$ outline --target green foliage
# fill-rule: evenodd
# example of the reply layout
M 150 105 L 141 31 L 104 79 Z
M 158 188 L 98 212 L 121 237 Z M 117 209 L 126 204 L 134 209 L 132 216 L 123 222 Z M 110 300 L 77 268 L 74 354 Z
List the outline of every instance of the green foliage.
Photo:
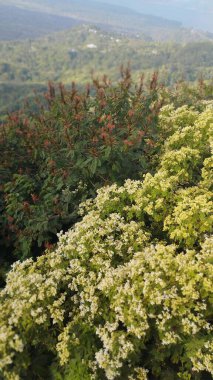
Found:
M 32 362 L 41 351 L 49 357 L 50 369 L 55 379 L 82 379 L 163 380 L 167 379 L 198 380 L 209 379 L 213 373 L 212 360 L 213 355 L 212 336 L 212 284 L 213 280 L 212 257 L 213 248 L 212 233 L 212 222 L 213 207 L 210 177 L 211 172 L 213 123 L 213 102 L 208 103 L 201 112 L 186 106 L 176 109 L 172 106 L 165 106 L 161 111 L 158 127 L 167 131 L 168 136 L 161 152 L 160 164 L 155 174 L 147 173 L 143 181 L 127 180 L 122 187 L 116 184 L 98 189 L 96 199 L 84 202 L 79 209 L 84 218 L 64 235 L 60 233 L 58 247 L 52 252 L 48 251 L 34 262 L 31 258 L 22 263 L 16 263 L 8 275 L 6 287 L 1 293 L 0 337 L 1 373 L 5 380 L 28 379 L 32 369 Z
M 16 84 L 8 82 L 8 83 L 0 83 L 0 129 L 1 127 L 1 123 L 7 119 L 8 113 L 14 112 L 24 108 L 26 103 L 27 103 L 28 110 L 30 106 L 33 110 L 35 107 L 35 99 L 36 95 L 42 94 L 47 90 L 47 86 L 43 85 L 39 85 L 35 83 L 29 84 L 24 83 Z
M 3 96 L 0 101 L 0 109 L 3 113 L 5 109 L 14 110 L 14 103 L 17 99 L 17 90 L 25 84 L 25 94 L 33 87 L 38 88 L 45 85 L 50 80 L 59 81 L 69 85 L 72 79 L 81 85 L 86 83 L 95 67 L 97 74 L 107 73 L 114 81 L 119 78 L 118 69 L 122 63 L 126 64 L 130 61 L 133 75 L 138 78 L 142 72 L 149 75 L 155 70 L 160 71 L 160 80 L 166 84 L 170 85 L 180 80 L 195 81 L 201 76 L 206 80 L 212 81 L 213 75 L 213 54 L 212 41 L 196 42 L 180 44 L 169 42 L 157 42 L 144 40 L 143 36 L 138 38 L 133 35 L 129 35 L 103 31 L 95 27 L 81 26 L 74 29 L 57 33 L 35 40 L 0 42 L 0 87 L 5 86 L 12 100 Z
M 118 68 L 121 63 L 131 62 L 133 73 L 139 74 L 146 71 L 161 70 L 165 73 L 164 76 L 168 73 L 170 83 L 174 82 L 185 77 L 186 80 L 196 80 L 199 75 L 203 75 L 205 79 L 212 79 L 212 63 L 213 57 L 211 41 L 182 44 L 167 42 L 144 41 L 144 38 L 137 38 L 133 36 L 125 36 L 110 32 L 106 32 L 96 27 L 80 26 L 76 28 L 66 31 L 60 32 L 35 40 L 0 42 L 0 50 L 1 54 L 0 63 L 0 82 L 10 81 L 13 83 L 24 81 L 27 83 L 45 83 L 50 79 L 63 81 L 63 83 L 69 83 L 72 78 L 81 83 L 87 81 L 90 75 L 91 70 L 95 67 L 97 72 L 102 73 L 107 72 L 113 79 L 118 77 Z
M 157 76 L 153 76 L 148 88 L 143 88 L 142 81 L 136 89 L 132 83 L 130 74 L 128 70 L 123 75 L 122 81 L 114 87 L 105 77 L 103 84 L 94 79 L 93 95 L 89 95 L 89 87 L 85 92 L 79 93 L 74 86 L 69 92 L 60 85 L 60 96 L 55 93 L 55 89 L 50 83 L 49 92 L 46 96 L 48 103 L 48 109 L 41 104 L 39 113 L 31 116 L 26 113 L 13 114 L 1 128 L 0 135 L 1 154 L 0 161 L 2 173 L 1 196 L 1 211 L 3 216 L 1 237 L 3 245 L 15 246 L 16 255 L 20 259 L 38 254 L 45 247 L 56 241 L 56 233 L 71 226 L 78 218 L 77 211 L 79 203 L 89 197 L 94 196 L 96 189 L 101 186 L 115 182 L 122 184 L 126 178 L 136 179 L 141 175 L 154 167 L 160 147 L 162 138 L 158 130 L 157 123 L 158 115 L 163 102 L 157 83 Z

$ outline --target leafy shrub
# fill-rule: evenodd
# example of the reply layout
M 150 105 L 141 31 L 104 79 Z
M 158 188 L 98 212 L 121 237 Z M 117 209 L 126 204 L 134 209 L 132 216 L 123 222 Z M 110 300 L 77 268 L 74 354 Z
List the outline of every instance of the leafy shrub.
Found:
M 19 259 L 34 256 L 56 241 L 56 233 L 62 229 L 66 230 L 78 219 L 77 212 L 79 203 L 94 195 L 97 188 L 115 182 L 122 184 L 126 178 L 138 179 L 141 174 L 153 169 L 160 147 L 160 136 L 157 126 L 157 118 L 163 102 L 157 82 L 157 75 L 153 76 L 148 88 L 144 87 L 142 80 L 138 87 L 133 86 L 130 74 L 128 70 L 123 73 L 123 79 L 114 87 L 105 77 L 102 83 L 95 79 L 91 96 L 89 87 L 84 93 L 79 93 L 73 84 L 72 90 L 66 90 L 60 85 L 60 95 L 56 93 L 56 89 L 50 83 L 49 92 L 46 96 L 48 104 L 48 109 L 41 104 L 39 112 L 35 115 L 29 115 L 22 113 L 11 115 L 7 124 L 1 127 L 0 136 L 0 146 L 2 153 L 0 157 L 0 162 L 2 178 L 0 210 L 3 216 L 1 228 L 2 234 L 1 240 L 4 247 L 15 247 L 15 253 Z
M 120 187 L 116 184 L 99 189 L 96 199 L 84 202 L 79 209 L 84 218 L 64 235 L 60 233 L 58 248 L 53 252 L 48 251 L 35 262 L 31 259 L 15 264 L 8 275 L 6 288 L 1 292 L 0 338 L 1 372 L 5 380 L 39 378 L 38 368 L 34 364 L 41 355 L 52 365 L 47 368 L 55 379 L 122 379 L 127 380 L 180 379 L 187 380 L 209 379 L 213 373 L 212 360 L 213 351 L 212 342 L 212 282 L 213 278 L 212 261 L 213 241 L 211 236 L 213 207 L 210 176 L 212 158 L 213 104 L 209 104 L 202 113 L 183 107 L 177 110 L 168 105 L 162 109 L 160 120 L 165 129 L 173 127 L 173 133 L 166 141 L 162 153 L 160 166 L 155 175 L 146 174 L 143 181 L 128 180 Z
M 213 81 L 206 82 L 201 79 L 193 85 L 191 85 L 187 82 L 183 81 L 178 82 L 171 87 L 170 86 L 169 92 L 169 96 L 170 102 L 174 103 L 176 107 L 184 105 L 192 106 L 197 108 L 200 110 L 202 109 L 203 101 L 208 101 L 213 99 Z

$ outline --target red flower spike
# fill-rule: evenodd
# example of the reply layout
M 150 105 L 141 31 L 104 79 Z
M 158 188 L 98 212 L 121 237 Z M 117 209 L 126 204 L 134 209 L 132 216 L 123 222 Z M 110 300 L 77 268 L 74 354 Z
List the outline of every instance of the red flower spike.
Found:
M 39 199 L 39 197 L 35 194 L 31 194 L 31 197 L 34 203 L 36 203 Z
M 92 142 L 95 144 L 99 142 L 97 141 L 99 141 L 97 137 L 93 137 L 92 140 Z
M 111 123 L 109 123 L 108 122 L 107 127 L 109 130 L 110 131 L 114 130 L 115 129 L 115 125 Z
M 143 131 L 139 131 L 138 134 L 138 136 L 143 137 L 145 134 L 145 132 Z
M 23 208 L 26 210 L 28 210 L 30 206 L 29 202 L 25 201 L 24 203 L 23 201 Z
M 106 139 L 108 135 L 106 132 L 102 132 L 101 134 L 101 138 L 104 139 Z
M 13 223 L 14 219 L 12 216 L 8 216 L 7 219 L 9 223 Z
M 51 144 L 49 140 L 45 140 L 43 145 L 44 145 L 45 148 L 49 147 Z
M 26 127 L 29 126 L 29 121 L 26 117 L 23 121 L 23 125 Z
M 133 142 L 128 140 L 124 140 L 123 143 L 127 146 L 133 146 Z
M 134 111 L 133 110 L 129 110 L 128 113 L 129 118 L 130 117 L 134 116 Z
M 150 139 L 147 140 L 147 145 L 151 146 L 152 147 L 156 146 L 155 145 L 154 141 Z
M 50 242 L 45 242 L 44 247 L 45 245 L 45 249 L 49 249 L 49 250 L 53 248 L 53 244 L 49 243 Z

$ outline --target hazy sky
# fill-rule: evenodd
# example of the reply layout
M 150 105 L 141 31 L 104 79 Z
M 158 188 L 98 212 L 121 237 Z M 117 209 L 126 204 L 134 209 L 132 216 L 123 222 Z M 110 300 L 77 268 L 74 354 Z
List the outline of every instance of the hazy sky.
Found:
M 147 13 L 162 17 L 168 18 L 182 22 L 184 26 L 188 26 L 213 32 L 213 0 L 97 0 L 95 1 L 115 4 L 124 5 L 143 13 Z

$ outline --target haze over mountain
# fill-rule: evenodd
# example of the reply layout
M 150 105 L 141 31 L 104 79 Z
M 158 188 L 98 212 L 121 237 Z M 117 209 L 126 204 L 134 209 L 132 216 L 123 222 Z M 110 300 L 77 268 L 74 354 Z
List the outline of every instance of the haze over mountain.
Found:
M 78 20 L 66 17 L 49 14 L 42 12 L 24 9 L 16 7 L 9 5 L 0 5 L 0 40 L 13 40 L 26 39 L 38 37 L 42 36 L 48 33 L 54 32 L 70 28 L 79 24 Z
M 94 24 L 106 29 L 129 34 L 138 34 L 145 39 L 164 41 L 165 40 L 171 40 L 181 42 L 207 39 L 213 36 L 193 29 L 189 30 L 183 27 L 180 22 L 174 21 L 176 14 L 176 8 L 181 9 L 183 14 L 185 9 L 179 6 L 185 0 L 173 1 L 169 2 L 170 5 L 165 6 L 166 0 L 158 1 L 150 0 L 152 1 L 142 0 L 141 2 L 134 0 L 130 3 L 126 0 L 52 0 L 0 0 L 0 39 L 19 39 L 28 37 L 33 38 L 53 31 L 55 26 L 55 31 L 65 29 L 75 25 L 76 22 Z M 172 8 L 170 3 L 176 3 L 176 7 Z M 158 12 L 161 6 L 165 11 Z M 173 20 L 165 19 L 170 16 Z M 139 12 L 150 13 L 145 15 Z M 171 7 L 171 13 L 167 12 Z M 156 17 L 159 15 L 164 17 Z
M 145 14 L 151 14 L 157 16 L 176 20 L 182 22 L 184 26 L 191 27 L 208 31 L 213 32 L 213 0 L 132 0 L 131 2 L 128 0 L 96 0 L 97 2 L 102 3 L 116 4 L 118 5 L 127 6 L 130 8 Z

